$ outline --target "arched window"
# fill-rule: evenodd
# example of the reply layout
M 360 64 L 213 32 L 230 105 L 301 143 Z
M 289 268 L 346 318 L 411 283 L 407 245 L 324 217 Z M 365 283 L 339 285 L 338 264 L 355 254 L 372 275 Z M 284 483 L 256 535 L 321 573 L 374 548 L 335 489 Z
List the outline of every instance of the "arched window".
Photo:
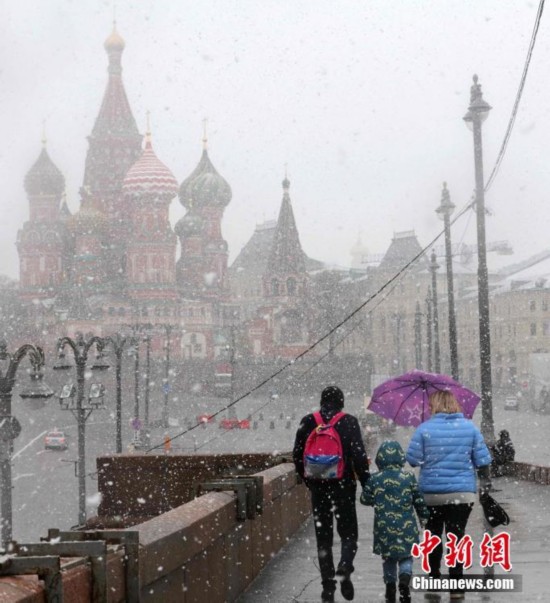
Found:
M 296 281 L 293 277 L 289 277 L 287 280 L 286 284 L 287 292 L 288 295 L 292 296 L 296 294 Z
M 295 344 L 303 341 L 305 336 L 303 331 L 304 327 L 304 320 L 302 315 L 298 311 L 289 310 L 284 313 L 280 319 L 281 337 L 281 343 L 288 345 L 291 344 Z

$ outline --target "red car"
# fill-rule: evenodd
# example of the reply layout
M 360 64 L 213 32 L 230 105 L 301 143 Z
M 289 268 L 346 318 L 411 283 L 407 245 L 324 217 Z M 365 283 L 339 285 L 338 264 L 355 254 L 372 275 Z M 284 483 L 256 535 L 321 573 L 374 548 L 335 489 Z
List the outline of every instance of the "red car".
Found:
M 220 421 L 219 426 L 220 428 L 229 429 L 239 428 L 240 426 L 240 421 L 237 419 L 233 418 L 227 419 L 229 418 L 225 418 Z
M 68 446 L 67 438 L 63 432 L 58 430 L 52 430 L 47 433 L 44 441 L 45 445 L 45 449 L 63 450 L 67 450 Z

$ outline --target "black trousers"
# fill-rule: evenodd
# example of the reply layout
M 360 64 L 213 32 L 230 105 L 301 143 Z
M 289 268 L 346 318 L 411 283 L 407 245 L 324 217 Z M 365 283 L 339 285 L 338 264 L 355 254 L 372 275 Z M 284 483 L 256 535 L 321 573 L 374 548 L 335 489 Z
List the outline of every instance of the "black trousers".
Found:
M 430 515 L 425 528 L 442 539 L 442 543 L 435 548 L 429 556 L 429 561 L 431 569 L 430 575 L 436 577 L 441 576 L 441 564 L 445 539 L 443 536 L 443 531 L 447 534 L 451 532 L 455 534 L 459 540 L 464 536 L 468 519 L 474 503 L 462 503 L 458 504 L 451 504 L 432 506 L 428 506 Z M 463 564 L 458 564 L 453 568 L 449 568 L 449 576 L 455 578 L 461 578 L 463 574 Z
M 335 569 L 333 557 L 333 522 L 335 517 L 337 531 L 341 541 L 341 554 L 338 569 L 350 574 L 354 570 L 353 563 L 357 551 L 358 527 L 356 509 L 356 482 L 345 480 L 339 482 L 319 484 L 311 483 L 310 487 L 320 570 L 323 587 L 328 588 L 335 587 Z

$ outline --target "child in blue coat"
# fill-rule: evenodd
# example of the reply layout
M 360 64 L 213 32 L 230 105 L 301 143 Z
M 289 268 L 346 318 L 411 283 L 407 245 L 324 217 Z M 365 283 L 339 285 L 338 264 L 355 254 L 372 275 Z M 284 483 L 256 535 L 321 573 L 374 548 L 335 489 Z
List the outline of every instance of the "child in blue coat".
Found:
M 392 603 L 396 602 L 397 580 L 399 578 L 400 603 L 410 603 L 411 599 L 409 585 L 412 573 L 412 563 L 411 548 L 414 543 L 418 543 L 419 534 L 414 510 L 422 523 L 429 518 L 429 512 L 420 491 L 414 474 L 404 471 L 405 457 L 404 451 L 397 441 L 385 441 L 380 445 L 375 461 L 380 471 L 372 475 L 363 490 L 360 500 L 361 504 L 373 506 L 375 511 L 373 552 L 382 556 L 384 579 L 386 586 L 386 602 Z

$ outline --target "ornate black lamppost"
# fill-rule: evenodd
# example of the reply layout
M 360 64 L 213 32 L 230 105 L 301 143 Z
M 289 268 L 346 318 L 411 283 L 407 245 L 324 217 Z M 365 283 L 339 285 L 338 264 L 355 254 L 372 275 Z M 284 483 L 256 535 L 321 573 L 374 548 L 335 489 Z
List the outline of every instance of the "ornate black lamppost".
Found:
M 22 345 L 14 354 L 8 353 L 6 341 L 0 340 L 0 363 L 2 367 L 0 374 L 0 467 L 1 489 L 1 510 L 2 518 L 1 533 L 2 543 L 4 547 L 12 540 L 13 525 L 12 520 L 12 468 L 13 440 L 18 437 L 21 431 L 21 426 L 17 418 L 12 415 L 12 391 L 15 384 L 15 377 L 21 361 L 28 355 L 33 370 L 30 374 L 31 384 L 21 392 L 20 396 L 24 399 L 44 400 L 49 398 L 55 393 L 43 381 L 44 353 L 40 347 L 29 344 Z
M 173 326 L 169 324 L 165 324 L 164 327 L 166 335 L 165 350 L 165 375 L 163 381 L 163 389 L 164 399 L 162 417 L 162 423 L 165 428 L 169 428 L 169 410 L 168 405 L 171 386 L 169 379 L 170 375 L 170 348 L 171 344 L 170 337 Z
M 149 432 L 148 430 L 149 426 L 149 412 L 150 390 L 150 364 L 151 342 L 151 337 L 148 333 L 143 336 L 143 340 L 146 345 L 146 364 L 145 381 L 144 414 L 144 422 L 147 434 Z
M 60 402 L 62 410 L 70 410 L 77 420 L 78 438 L 78 449 L 77 472 L 79 487 L 79 514 L 78 519 L 79 525 L 84 525 L 86 521 L 86 481 L 85 458 L 85 429 L 86 421 L 93 410 L 105 408 L 103 399 L 104 389 L 102 385 L 96 383 L 91 384 L 88 397 L 85 396 L 85 385 L 87 364 L 92 348 L 96 348 L 97 352 L 94 364 L 90 368 L 94 370 L 105 370 L 110 367 L 103 359 L 102 351 L 106 343 L 105 339 L 91 335 L 85 337 L 79 333 L 74 339 L 67 337 L 60 338 L 58 344 L 58 362 L 52 367 L 56 370 L 66 370 L 74 367 L 65 357 L 65 348 L 69 348 L 73 354 L 76 371 L 76 392 L 74 386 L 69 384 L 64 387 L 60 395 Z M 76 394 L 76 401 L 73 399 Z
M 485 224 L 485 209 L 482 140 L 482 124 L 488 116 L 491 107 L 483 98 L 481 86 L 478 82 L 478 76 L 474 74 L 471 89 L 470 103 L 467 114 L 463 118 L 467 126 L 473 131 L 475 164 L 477 235 L 478 259 L 478 298 L 479 320 L 480 363 L 482 418 L 481 425 L 481 430 L 487 443 L 495 442 L 492 402 L 491 348 L 490 335 L 489 292 L 487 260 Z
M 126 347 L 135 345 L 134 337 L 121 335 L 119 332 L 113 335 L 105 338 L 105 345 L 111 345 L 115 355 L 116 402 L 116 453 L 122 453 L 122 362 L 124 351 Z
M 445 244 L 445 250 L 447 281 L 448 307 L 449 339 L 451 374 L 455 380 L 459 380 L 458 354 L 457 345 L 457 334 L 454 291 L 451 238 L 450 217 L 456 206 L 451 202 L 449 193 L 446 183 L 443 184 L 441 203 L 435 212 L 444 220 Z

